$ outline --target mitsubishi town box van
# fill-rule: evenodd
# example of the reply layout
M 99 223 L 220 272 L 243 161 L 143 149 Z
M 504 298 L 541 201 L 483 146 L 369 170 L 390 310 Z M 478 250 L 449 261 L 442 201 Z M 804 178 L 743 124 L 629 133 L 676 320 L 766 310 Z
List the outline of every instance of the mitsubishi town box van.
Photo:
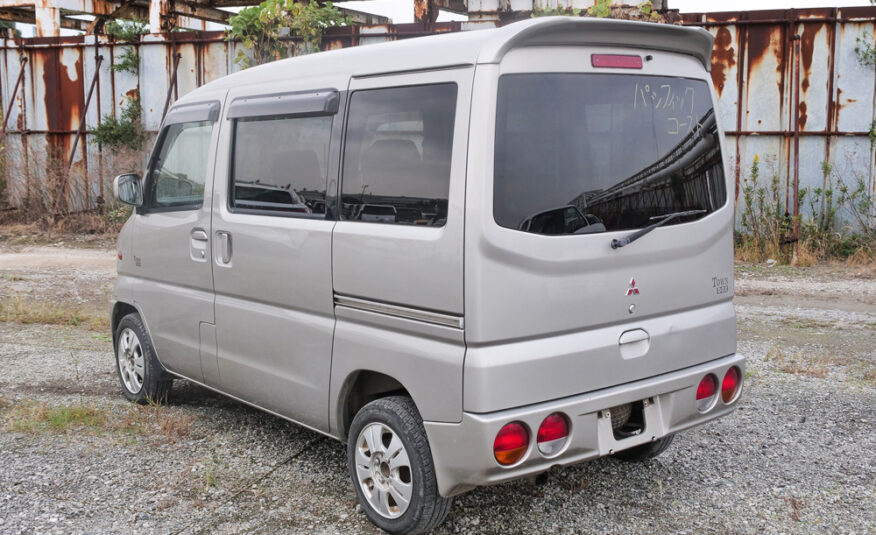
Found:
M 422 533 L 440 524 L 455 495 L 476 488 L 607 455 L 626 460 L 644 460 L 664 451 L 678 432 L 728 414 L 739 403 L 745 360 L 736 352 L 732 238 L 733 211 L 721 128 L 709 71 L 712 38 L 705 30 L 644 23 L 559 17 L 528 20 L 498 29 L 436 36 L 310 55 L 256 67 L 207 84 L 179 100 L 167 113 L 144 177 L 121 175 L 115 182 L 117 197 L 137 208 L 121 232 L 112 313 L 117 369 L 124 394 L 133 401 L 162 400 L 178 376 L 345 442 L 353 488 L 369 519 L 390 533 Z

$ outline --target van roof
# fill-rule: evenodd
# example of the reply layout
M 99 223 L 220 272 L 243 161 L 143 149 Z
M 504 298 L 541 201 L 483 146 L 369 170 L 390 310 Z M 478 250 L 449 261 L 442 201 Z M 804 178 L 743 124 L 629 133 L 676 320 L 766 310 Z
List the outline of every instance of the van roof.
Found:
M 709 71 L 714 37 L 704 29 L 662 24 L 596 18 L 559 16 L 530 19 L 499 28 L 449 33 L 335 50 L 291 58 L 255 67 L 218 79 L 187 95 L 177 103 L 197 99 L 202 89 L 206 92 L 247 85 L 254 85 L 281 80 L 289 77 L 304 78 L 343 74 L 355 77 L 443 68 L 454 66 L 498 63 L 509 50 L 524 46 L 565 45 L 587 45 L 633 47 L 674 52 L 693 56 Z

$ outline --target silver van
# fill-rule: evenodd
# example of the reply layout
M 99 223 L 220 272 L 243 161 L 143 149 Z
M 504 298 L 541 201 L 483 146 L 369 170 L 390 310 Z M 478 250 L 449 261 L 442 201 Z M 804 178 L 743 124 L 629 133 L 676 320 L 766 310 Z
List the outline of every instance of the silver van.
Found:
M 163 400 L 178 376 L 346 443 L 352 485 L 367 516 L 390 533 L 422 533 L 440 524 L 459 493 L 607 455 L 635 462 L 664 452 L 676 433 L 731 413 L 740 396 L 746 361 L 737 352 L 733 297 L 732 190 L 709 70 L 712 37 L 701 29 L 618 21 L 559 17 L 528 20 L 497 29 L 436 36 L 309 55 L 252 68 L 205 85 L 176 102 L 166 116 L 144 178 L 124 174 L 115 181 L 117 197 L 137 208 L 119 236 L 118 279 L 113 293 L 112 324 L 120 383 L 131 401 Z M 393 217 L 365 218 L 368 206 L 393 207 Z

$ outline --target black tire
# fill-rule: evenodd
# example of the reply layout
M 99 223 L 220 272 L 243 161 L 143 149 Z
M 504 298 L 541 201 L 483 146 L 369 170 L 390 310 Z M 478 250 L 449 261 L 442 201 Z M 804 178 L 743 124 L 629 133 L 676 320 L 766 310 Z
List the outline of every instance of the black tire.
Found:
M 674 435 L 669 435 L 657 440 L 614 453 L 614 457 L 627 462 L 639 462 L 654 458 L 662 454 L 670 446 L 674 439 Z
M 139 315 L 135 313 L 131 313 L 122 318 L 117 327 L 114 338 L 115 367 L 123 393 L 128 400 L 141 404 L 166 402 L 173 380 L 160 364 L 148 333 Z M 143 364 L 142 375 L 137 376 L 141 383 L 140 388 L 132 388 L 127 385 L 122 371 L 122 336 L 127 330 L 133 331 L 141 348 Z
M 394 535 L 413 535 L 429 532 L 443 522 L 452 505 L 452 498 L 444 498 L 439 495 L 432 454 L 419 412 L 411 399 L 403 396 L 393 396 L 376 400 L 364 406 L 353 419 L 348 437 L 348 467 L 359 502 L 368 518 L 378 527 Z M 358 480 L 356 466 L 356 450 L 361 431 L 371 423 L 379 423 L 387 427 L 400 438 L 410 461 L 410 476 L 412 487 L 411 499 L 404 513 L 396 518 L 387 518 L 378 513 L 369 502 Z

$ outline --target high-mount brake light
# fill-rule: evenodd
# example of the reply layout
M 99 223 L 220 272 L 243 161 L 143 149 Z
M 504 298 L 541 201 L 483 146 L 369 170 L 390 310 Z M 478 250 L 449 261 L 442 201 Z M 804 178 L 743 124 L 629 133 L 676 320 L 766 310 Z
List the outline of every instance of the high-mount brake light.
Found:
M 551 414 L 544 419 L 539 428 L 537 434 L 537 443 L 539 451 L 543 456 L 550 457 L 557 454 L 563 449 L 567 442 L 570 427 L 568 419 L 563 413 L 557 412 Z
M 634 69 L 643 69 L 643 61 L 641 56 L 635 55 L 598 54 L 591 54 L 592 67 L 603 68 Z
M 520 422 L 511 422 L 503 427 L 496 436 L 494 443 L 494 455 L 498 463 L 504 466 L 509 466 L 515 464 L 521 460 L 527 451 L 529 443 L 529 433 L 526 427 Z
M 711 374 L 707 374 L 701 381 L 698 386 L 696 396 L 696 406 L 698 411 L 702 413 L 708 412 L 714 405 L 717 399 L 717 380 L 715 376 Z
M 740 380 L 740 369 L 733 365 L 726 373 L 722 382 L 722 391 L 721 393 L 723 402 L 726 404 L 732 403 L 736 398 L 739 390 Z

